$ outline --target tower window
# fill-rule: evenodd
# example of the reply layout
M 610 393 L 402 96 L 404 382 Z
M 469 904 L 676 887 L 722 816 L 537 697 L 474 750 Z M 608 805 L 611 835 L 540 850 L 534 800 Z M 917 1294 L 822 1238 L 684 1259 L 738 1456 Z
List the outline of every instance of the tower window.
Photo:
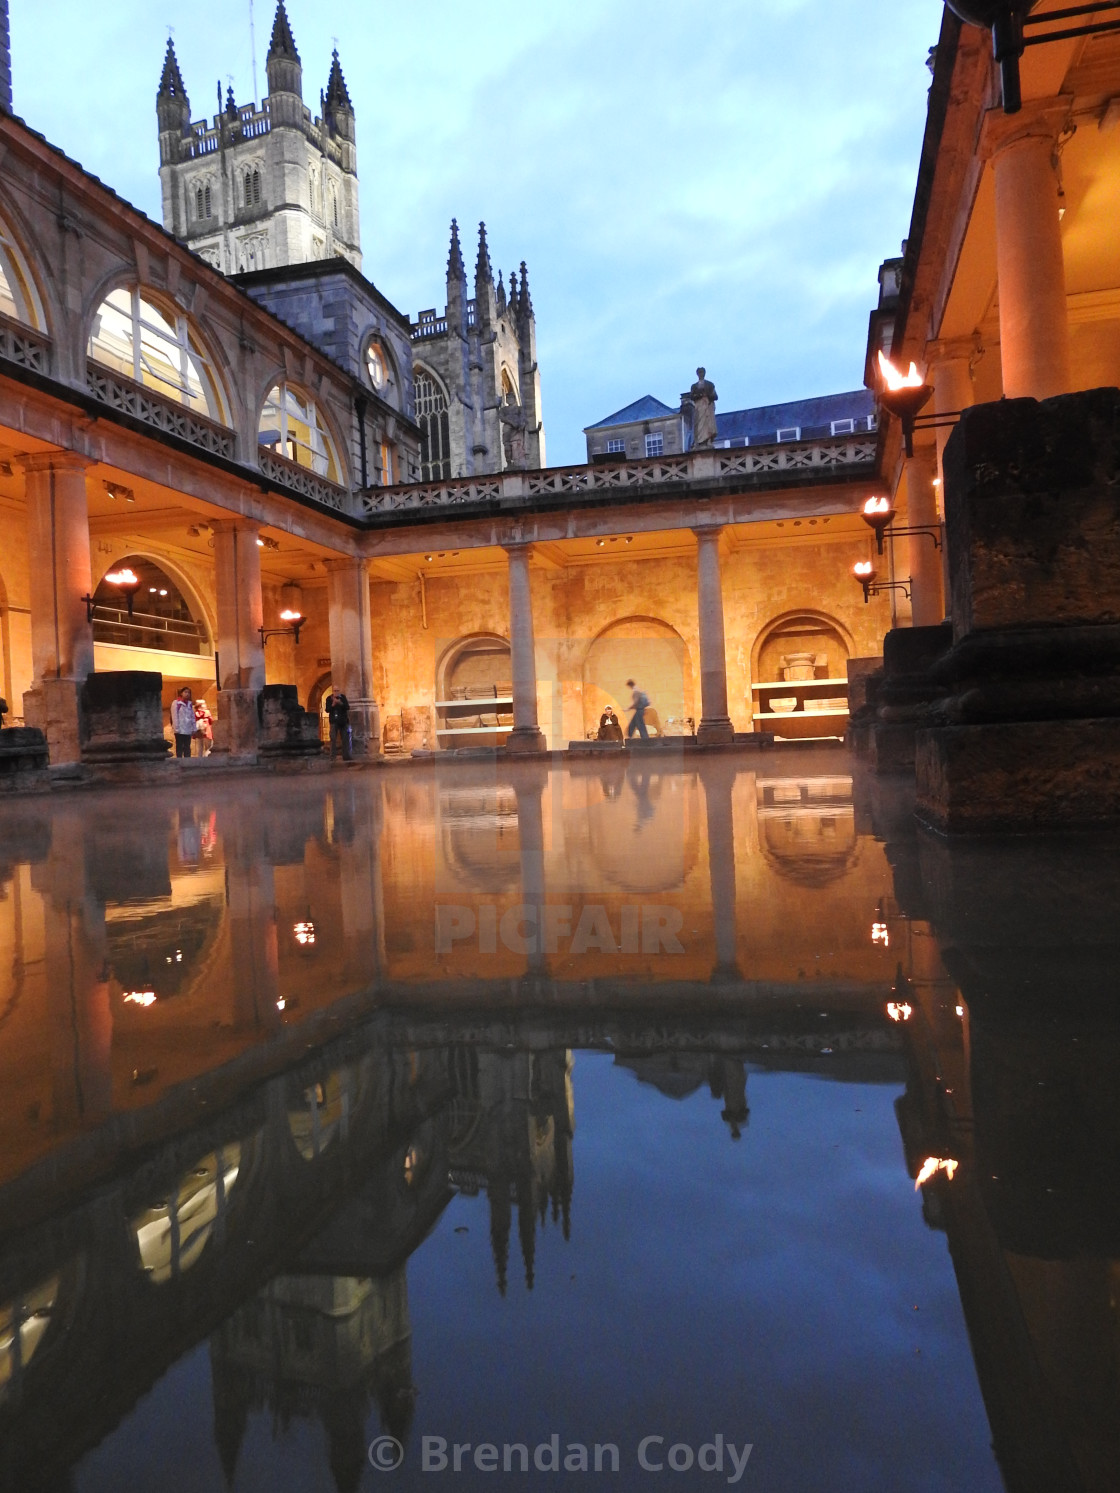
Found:
M 252 200 L 254 205 L 259 205 L 261 198 L 261 179 L 259 169 L 254 169 L 252 176 Z
M 332 205 L 333 223 L 336 230 L 339 226 L 339 216 L 337 195 L 332 192 Z
M 423 481 L 448 480 L 451 476 L 451 460 L 448 403 L 442 390 L 431 376 L 418 369 L 414 376 L 415 416 L 421 432 L 421 477 Z
M 202 219 L 204 215 L 204 195 L 201 187 L 196 190 L 196 218 Z

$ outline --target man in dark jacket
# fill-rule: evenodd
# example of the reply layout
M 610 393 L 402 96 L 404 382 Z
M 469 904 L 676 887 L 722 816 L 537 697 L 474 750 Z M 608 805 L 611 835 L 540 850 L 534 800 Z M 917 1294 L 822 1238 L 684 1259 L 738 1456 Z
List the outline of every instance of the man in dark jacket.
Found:
M 341 752 L 344 761 L 352 760 L 352 737 L 349 714 L 350 708 L 348 698 L 341 691 L 334 689 L 328 705 L 328 718 L 330 730 L 330 756 L 333 761 L 337 751 Z

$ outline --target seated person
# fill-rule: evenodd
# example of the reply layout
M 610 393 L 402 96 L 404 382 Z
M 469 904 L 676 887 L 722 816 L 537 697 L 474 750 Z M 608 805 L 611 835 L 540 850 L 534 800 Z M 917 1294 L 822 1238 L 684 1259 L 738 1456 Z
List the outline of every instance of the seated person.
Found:
M 612 708 L 608 705 L 603 712 L 600 718 L 597 740 L 608 741 L 622 742 L 624 738 L 621 726 Z

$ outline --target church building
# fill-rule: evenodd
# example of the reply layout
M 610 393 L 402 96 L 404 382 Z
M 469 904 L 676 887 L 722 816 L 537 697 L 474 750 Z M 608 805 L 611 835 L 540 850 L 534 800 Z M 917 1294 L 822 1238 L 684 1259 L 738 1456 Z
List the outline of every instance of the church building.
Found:
M 190 103 L 173 46 L 169 40 L 157 98 L 163 221 L 169 232 L 326 353 L 369 389 L 356 414 L 358 437 L 355 463 L 363 488 L 543 466 L 544 448 L 535 324 L 524 262 L 508 293 L 492 271 L 483 224 L 472 294 L 453 221 L 444 315 L 432 307 L 411 323 L 362 273 L 355 113 L 336 49 L 317 118 L 304 102 L 302 64 L 286 9 L 279 0 L 266 61 L 268 92 L 263 102 L 237 105 L 231 86 L 213 119 L 192 122 Z M 278 441 L 287 422 L 277 418 Z

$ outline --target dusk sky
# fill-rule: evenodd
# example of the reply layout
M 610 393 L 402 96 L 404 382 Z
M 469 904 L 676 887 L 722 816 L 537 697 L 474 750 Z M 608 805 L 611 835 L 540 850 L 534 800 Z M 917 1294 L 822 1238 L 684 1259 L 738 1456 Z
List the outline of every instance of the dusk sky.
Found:
M 548 460 L 551 465 L 584 460 L 583 428 L 647 392 L 673 404 L 705 363 L 724 410 L 858 387 L 878 264 L 898 250 L 909 223 L 929 82 L 926 58 L 940 25 L 941 0 L 720 0 L 688 5 L 652 0 L 539 0 L 531 6 L 479 6 L 448 0 L 393 6 L 362 0 L 290 0 L 288 10 L 304 70 L 304 97 L 316 114 L 336 41 L 357 116 L 364 272 L 404 313 L 444 304 L 448 228 L 456 215 L 472 272 L 479 218 L 486 220 L 495 270 L 527 260 L 536 315 Z M 248 0 L 194 0 L 190 7 L 117 0 L 93 8 L 86 0 L 11 0 L 15 109 L 27 122 L 158 221 L 160 214 L 155 95 L 170 23 L 195 119 L 215 113 L 217 80 L 232 80 L 239 104 L 254 94 Z M 273 0 L 255 0 L 258 93 L 274 10 Z

